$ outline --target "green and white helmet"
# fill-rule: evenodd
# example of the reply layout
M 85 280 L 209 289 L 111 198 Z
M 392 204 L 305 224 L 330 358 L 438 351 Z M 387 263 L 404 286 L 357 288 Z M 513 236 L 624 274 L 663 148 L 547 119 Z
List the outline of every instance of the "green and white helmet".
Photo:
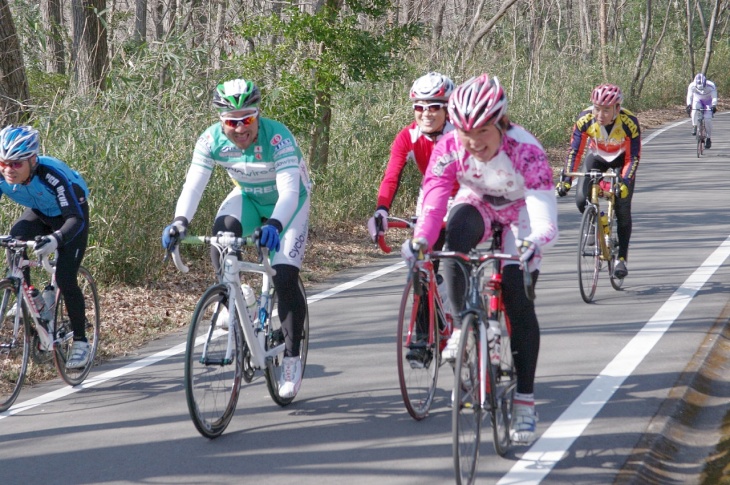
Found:
M 214 91 L 212 103 L 220 112 L 234 111 L 257 106 L 261 98 L 259 89 L 253 82 L 242 79 L 235 79 L 219 84 Z

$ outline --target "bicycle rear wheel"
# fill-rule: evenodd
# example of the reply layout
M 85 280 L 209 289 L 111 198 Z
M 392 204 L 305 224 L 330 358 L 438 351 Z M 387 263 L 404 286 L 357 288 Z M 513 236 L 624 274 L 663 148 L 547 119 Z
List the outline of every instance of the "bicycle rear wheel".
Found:
M 281 406 L 285 406 L 291 403 L 295 397 L 287 398 L 281 397 L 279 393 L 279 379 L 283 368 L 281 368 L 284 356 L 283 350 L 272 358 L 267 364 L 265 376 L 266 376 L 267 387 L 272 400 Z M 284 336 L 278 312 L 278 295 L 274 290 L 269 301 L 268 316 L 269 314 L 269 322 L 267 331 L 266 346 L 267 350 L 284 343 Z M 308 352 L 309 332 L 309 317 L 308 306 L 306 302 L 306 294 L 301 277 L 298 281 L 299 288 L 304 298 L 305 304 L 305 315 L 299 355 L 302 371 L 302 379 L 304 376 Z
M 235 313 L 228 316 L 228 330 L 224 330 L 217 322 L 220 312 L 228 306 L 228 288 L 220 284 L 209 287 L 204 293 L 197 304 L 193 315 L 188 334 L 185 361 L 185 382 L 186 400 L 191 418 L 197 430 L 204 436 L 211 439 L 220 436 L 228 425 L 235 411 L 240 389 L 242 376 L 243 346 L 242 332 Z
M 479 451 L 480 435 L 483 410 L 480 397 L 480 381 L 479 358 L 486 349 L 481 349 L 479 323 L 475 314 L 468 314 L 463 320 L 461 334 L 456 362 L 452 409 L 453 454 L 456 484 L 473 484 L 476 478 Z
M 88 362 L 83 368 L 73 369 L 66 368 L 66 362 L 71 351 L 73 332 L 67 310 L 67 306 L 63 297 L 59 292 L 56 309 L 56 342 L 54 346 L 54 359 L 57 370 L 62 379 L 71 386 L 75 386 L 83 382 L 94 365 L 99 343 L 100 331 L 100 307 L 97 289 L 93 278 L 86 268 L 80 267 L 77 276 L 77 280 L 83 296 L 85 313 L 85 334 L 90 347 L 90 353 Z
M 421 294 L 417 295 L 413 290 L 413 282 L 411 278 L 405 285 L 399 312 L 397 328 L 397 369 L 400 389 L 403 401 L 408 412 L 415 420 L 422 420 L 428 415 L 435 393 L 440 362 L 439 349 L 439 335 L 436 324 L 430 325 L 429 312 L 429 299 L 435 295 L 428 293 L 428 283 L 421 278 Z M 429 336 L 429 329 L 433 331 Z
M 595 294 L 599 274 L 601 266 L 599 243 L 598 238 L 603 236 L 599 230 L 597 212 L 596 208 L 588 204 L 583 213 L 578 245 L 578 267 L 579 285 L 582 299 L 587 303 L 591 302 Z M 593 245 L 590 244 L 592 238 Z
M 504 313 L 500 313 L 499 321 L 501 330 L 500 365 L 496 366 L 488 362 L 489 385 L 487 389 L 491 390 L 489 398 L 491 409 L 490 415 L 493 432 L 494 448 L 498 455 L 504 456 L 512 445 L 510 434 L 513 401 L 516 384 L 511 347 L 510 331 L 506 323 Z
M 4 279 L 0 283 L 0 413 L 10 408 L 17 398 L 21 390 L 27 369 L 30 352 L 30 326 L 26 308 L 23 303 L 21 310 L 22 314 L 19 321 L 19 327 L 15 329 L 15 315 L 17 311 L 18 288 L 12 280 Z

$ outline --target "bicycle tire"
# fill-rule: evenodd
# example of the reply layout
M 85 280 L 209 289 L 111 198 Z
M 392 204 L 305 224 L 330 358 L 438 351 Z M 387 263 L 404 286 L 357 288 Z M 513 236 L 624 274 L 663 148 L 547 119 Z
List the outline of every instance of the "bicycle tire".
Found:
M 440 348 L 438 324 L 428 318 L 429 299 L 435 298 L 433 294 L 428 292 L 429 283 L 422 278 L 418 278 L 422 288 L 420 295 L 413 291 L 413 280 L 409 279 L 404 288 L 398 317 L 396 351 L 398 379 L 402 398 L 409 415 L 416 420 L 422 420 L 428 415 L 435 394 L 440 361 Z M 412 351 L 422 353 L 423 359 L 415 360 L 413 364 L 408 359 L 408 352 Z M 437 308 L 437 312 L 443 312 Z
M 100 338 L 100 306 L 97 288 L 94 280 L 89 271 L 82 266 L 78 269 L 77 279 L 83 296 L 85 309 L 85 331 L 87 340 L 90 345 L 90 353 L 88 362 L 83 368 L 75 369 L 66 369 L 66 363 L 72 344 L 72 329 L 64 298 L 58 289 L 56 311 L 55 341 L 53 354 L 56 368 L 60 376 L 68 385 L 75 386 L 81 384 L 86 378 L 95 364 Z
M 0 412 L 4 412 L 12 406 L 21 391 L 27 370 L 30 351 L 30 325 L 25 302 L 21 306 L 22 315 L 20 321 L 20 327 L 16 333 L 14 327 L 14 314 L 8 315 L 16 305 L 19 294 L 19 289 L 16 283 L 8 279 L 2 279 L 0 283 L 0 341 Z
M 470 485 L 475 482 L 478 462 L 480 437 L 483 411 L 480 396 L 480 382 L 479 357 L 485 349 L 481 349 L 479 323 L 475 314 L 470 313 L 463 318 L 461 334 L 455 367 L 455 377 L 453 391 L 452 416 L 453 454 L 456 485 Z
M 593 206 L 587 204 L 582 217 L 581 226 L 578 244 L 578 272 L 579 286 L 582 299 L 587 303 L 591 302 L 595 294 L 599 274 L 601 267 L 599 243 L 598 237 L 602 237 L 602 231 L 599 231 L 597 209 Z M 588 245 L 588 239 L 592 233 L 594 240 L 593 246 Z
M 615 264 L 618 259 L 618 253 L 619 249 L 617 233 L 617 221 L 615 215 L 611 222 L 612 226 L 611 235 L 609 240 L 611 257 L 609 261 L 608 269 L 609 273 L 609 278 L 611 285 L 616 291 L 620 291 L 623 283 L 623 279 L 616 278 L 613 274 Z
M 704 123 L 704 119 L 700 119 L 697 128 L 697 157 L 700 158 L 704 151 L 704 147 L 706 135 L 705 127 Z M 701 116 L 704 117 L 704 113 L 702 113 Z
M 185 383 L 186 399 L 190 416 L 196 428 L 203 436 L 212 439 L 221 435 L 232 419 L 238 400 L 242 378 L 243 344 L 242 332 L 235 313 L 230 314 L 227 331 L 217 326 L 217 318 L 222 308 L 226 308 L 228 304 L 228 288 L 220 283 L 208 288 L 202 295 L 195 308 L 188 333 L 185 360 Z
M 284 353 L 282 352 L 266 363 L 266 371 L 265 376 L 269 393 L 273 401 L 280 406 L 285 406 L 291 403 L 296 397 L 286 398 L 282 398 L 279 394 L 279 380 Z M 272 348 L 284 341 L 281 326 L 281 322 L 278 315 L 278 296 L 275 290 L 272 289 L 272 293 L 269 303 L 268 313 L 269 317 L 269 323 L 267 331 L 266 344 L 266 349 Z M 300 345 L 300 351 L 299 356 L 301 361 L 302 373 L 302 380 L 305 372 L 308 351 L 309 333 L 309 314 L 305 288 L 300 277 L 298 281 L 299 288 L 303 296 L 305 304 L 305 316 L 303 326 L 303 333 Z
M 493 433 L 493 443 L 496 453 L 501 456 L 505 456 L 512 444 L 510 432 L 513 407 L 514 394 L 516 386 L 516 382 L 511 344 L 510 330 L 504 313 L 501 311 L 498 319 L 501 330 L 500 363 L 497 367 L 489 361 L 488 370 L 491 391 L 489 397 L 490 409 L 490 415 Z

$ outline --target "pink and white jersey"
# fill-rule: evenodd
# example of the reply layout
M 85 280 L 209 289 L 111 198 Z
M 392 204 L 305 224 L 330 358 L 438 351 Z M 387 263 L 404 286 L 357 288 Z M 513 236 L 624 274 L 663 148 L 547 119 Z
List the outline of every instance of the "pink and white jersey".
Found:
M 489 162 L 481 162 L 471 156 L 459 140 L 455 132 L 445 135 L 434 148 L 423 182 L 424 198 L 423 208 L 414 232 L 414 238 L 423 237 L 427 239 L 430 247 L 435 243 L 445 217 L 450 193 L 455 181 L 461 186 L 453 205 L 468 203 L 478 208 L 488 224 L 484 240 L 491 236 L 491 222 L 498 222 L 511 227 L 515 239 L 533 241 L 543 250 L 555 243 L 558 237 L 557 216 L 557 206 L 552 179 L 552 171 L 543 148 L 534 136 L 519 125 L 512 124 L 502 138 L 502 144 L 498 153 Z M 509 251 L 507 239 L 504 251 Z

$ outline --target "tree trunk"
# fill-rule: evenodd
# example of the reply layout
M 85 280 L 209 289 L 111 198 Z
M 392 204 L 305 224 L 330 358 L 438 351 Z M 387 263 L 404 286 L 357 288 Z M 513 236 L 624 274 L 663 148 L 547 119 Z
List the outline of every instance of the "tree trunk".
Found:
M 310 132 L 311 137 L 308 158 L 310 164 L 313 170 L 320 170 L 325 171 L 328 164 L 330 133 L 332 113 L 331 100 L 331 92 L 322 88 L 323 83 L 319 72 L 315 69 L 314 76 L 315 102 L 315 121 L 312 125 Z M 325 4 L 322 8 L 326 9 L 325 14 L 333 23 L 335 21 L 343 5 L 344 0 L 326 0 Z M 323 43 L 320 46 L 320 57 L 323 55 L 325 47 Z
M 635 65 L 630 92 L 632 98 L 637 94 L 636 92 L 637 84 L 639 79 L 644 58 L 649 34 L 651 26 L 652 12 L 652 4 L 651 0 L 646 0 L 646 16 L 643 28 L 639 51 Z
M 147 0 L 135 0 L 135 24 L 134 39 L 135 43 L 140 44 L 146 42 L 147 20 Z
M 703 62 L 702 70 L 703 74 L 708 72 L 712 51 L 712 44 L 714 31 L 716 26 L 717 18 L 720 8 L 720 0 L 715 0 L 715 5 L 713 9 L 712 14 L 708 28 L 707 33 L 705 45 L 705 54 Z
M 105 0 L 72 0 L 73 34 L 72 62 L 74 83 L 77 93 L 85 95 L 102 88 L 107 71 L 107 33 L 103 16 L 105 15 L 106 5 Z
M 18 123 L 27 118 L 29 111 L 28 103 L 30 96 L 20 44 L 7 0 L 0 0 L 0 52 L 3 52 L 0 56 L 0 126 Z
M 60 0 L 45 0 L 41 2 L 41 14 L 44 25 L 49 33 L 47 47 L 47 52 L 45 58 L 46 70 L 51 73 L 65 74 L 65 52 L 61 27 L 63 23 Z
M 600 50 L 601 48 L 600 56 L 602 69 L 604 80 L 608 80 L 608 67 L 607 36 L 608 32 L 607 19 L 607 0 L 600 0 L 599 4 L 600 42 Z
M 690 3 L 694 0 L 686 0 L 686 5 L 687 40 L 687 44 L 688 56 L 690 67 L 690 77 L 694 76 L 695 70 L 695 65 L 694 52 L 692 42 L 692 35 L 693 13 L 693 5 Z
M 500 8 L 484 27 L 478 31 L 476 35 L 472 39 L 468 41 L 468 47 L 466 53 L 466 58 L 470 58 L 477 44 L 484 36 L 488 34 L 497 22 L 517 0 L 504 0 Z

